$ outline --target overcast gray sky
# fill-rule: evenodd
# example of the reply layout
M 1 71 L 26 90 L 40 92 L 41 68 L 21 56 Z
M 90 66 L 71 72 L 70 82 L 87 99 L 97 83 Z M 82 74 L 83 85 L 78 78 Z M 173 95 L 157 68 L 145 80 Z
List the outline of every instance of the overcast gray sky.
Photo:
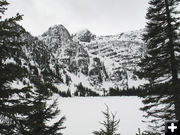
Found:
M 18 12 L 24 15 L 23 20 L 21 23 L 29 32 L 36 36 L 41 34 L 45 31 L 51 26 L 58 24 L 62 24 L 68 29 L 70 33 L 74 33 L 85 28 L 90 30 L 93 33 L 99 35 L 104 35 L 115 34 L 126 31 L 140 29 L 145 27 L 145 16 L 148 5 L 148 0 L 8 0 L 9 3 L 11 3 L 8 7 L 8 11 L 6 12 L 6 16 L 14 16 Z

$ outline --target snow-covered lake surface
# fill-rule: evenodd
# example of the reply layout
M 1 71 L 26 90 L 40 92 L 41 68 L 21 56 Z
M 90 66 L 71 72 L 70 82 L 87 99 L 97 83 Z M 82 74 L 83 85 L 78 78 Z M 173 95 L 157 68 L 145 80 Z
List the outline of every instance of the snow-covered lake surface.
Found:
M 130 96 L 130 97 L 125 96 L 123 97 L 81 97 L 63 98 L 59 98 L 58 103 L 59 109 L 61 109 L 61 116 L 65 115 L 67 119 L 64 124 L 67 128 L 63 130 L 63 135 L 93 135 L 92 132 L 96 130 L 98 130 L 102 127 L 99 123 L 99 122 L 104 120 L 104 115 L 103 117 L 102 111 L 106 111 L 106 107 L 105 104 L 109 106 L 111 112 L 116 113 L 117 118 L 121 119 L 120 120 L 119 129 L 119 133 L 122 135 L 134 135 L 138 132 L 138 128 L 141 128 L 141 132 L 142 131 L 146 129 L 146 125 L 141 121 L 145 118 L 143 118 L 143 112 L 138 109 L 143 106 L 142 102 L 141 101 L 142 99 L 138 97 L 134 96 Z

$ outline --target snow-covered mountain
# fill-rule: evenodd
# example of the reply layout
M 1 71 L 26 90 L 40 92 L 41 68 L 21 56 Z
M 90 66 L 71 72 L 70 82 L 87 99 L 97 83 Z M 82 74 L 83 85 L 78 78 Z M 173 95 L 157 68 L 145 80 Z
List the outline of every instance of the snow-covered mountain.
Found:
M 100 94 L 102 94 L 107 91 L 107 93 L 110 87 L 125 89 L 135 87 L 137 87 L 145 81 L 139 79 L 133 72 L 138 68 L 137 63 L 144 54 L 145 50 L 141 35 L 143 32 L 142 30 L 134 31 L 123 33 L 117 35 L 99 36 L 93 34 L 88 30 L 83 30 L 74 34 L 73 36 L 69 36 L 71 35 L 66 28 L 62 25 L 56 25 L 51 27 L 45 32 L 37 38 L 45 44 L 49 56 L 48 65 L 54 74 L 59 76 L 61 81 L 55 81 L 55 85 L 59 91 L 71 91 L 72 95 L 77 89 L 77 85 L 81 84 L 86 87 Z
M 93 34 L 88 30 L 83 30 L 72 35 L 68 31 L 63 25 L 56 25 L 49 28 L 48 30 L 38 37 L 33 37 L 30 33 L 26 32 L 22 37 L 22 41 L 26 42 L 28 44 L 22 47 L 23 51 L 21 62 L 28 69 L 31 76 L 37 76 L 42 82 L 46 82 L 50 89 L 57 93 L 63 94 L 80 95 L 86 96 L 87 95 L 96 95 L 97 93 L 101 95 L 108 94 L 109 87 L 118 88 L 122 90 L 134 87 L 137 88 L 146 81 L 140 80 L 134 73 L 138 68 L 137 64 L 140 59 L 144 54 L 146 49 L 145 48 L 142 40 L 142 36 L 143 30 L 134 31 L 123 33 L 117 34 L 117 35 L 99 36 Z M 18 87 L 18 83 L 24 83 L 31 86 L 31 82 L 33 82 L 32 78 L 27 78 L 22 81 L 15 81 L 13 85 Z

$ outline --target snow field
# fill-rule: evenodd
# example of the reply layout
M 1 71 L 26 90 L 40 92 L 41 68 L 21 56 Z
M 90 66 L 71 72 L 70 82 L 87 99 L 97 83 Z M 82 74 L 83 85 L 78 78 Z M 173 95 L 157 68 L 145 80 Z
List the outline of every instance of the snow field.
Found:
M 145 131 L 146 127 L 145 123 L 142 122 L 143 118 L 143 112 L 138 109 L 143 106 L 140 97 L 131 96 L 129 97 L 83 97 L 63 98 L 59 98 L 58 100 L 58 104 L 59 108 L 61 111 L 61 116 L 65 115 L 67 119 L 63 125 L 67 128 L 63 130 L 63 134 L 66 135 L 92 135 L 92 131 L 98 130 L 102 127 L 99 122 L 105 120 L 103 115 L 102 112 L 106 110 L 106 108 L 105 104 L 108 105 L 111 112 L 116 113 L 116 118 L 121 120 L 120 121 L 119 128 L 118 132 L 122 135 L 134 135 L 138 132 L 138 128 L 141 128 L 141 131 Z

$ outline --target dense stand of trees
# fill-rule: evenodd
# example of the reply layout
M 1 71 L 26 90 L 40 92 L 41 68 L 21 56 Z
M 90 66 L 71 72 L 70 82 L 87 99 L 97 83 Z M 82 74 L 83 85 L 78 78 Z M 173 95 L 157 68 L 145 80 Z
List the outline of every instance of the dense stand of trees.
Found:
M 173 93 L 171 86 L 170 87 L 169 83 L 159 83 L 161 84 L 157 84 L 153 86 L 147 85 L 143 86 L 145 87 L 140 87 L 136 88 L 134 87 L 126 89 L 127 90 L 119 89 L 118 87 L 116 88 L 109 88 L 109 92 L 107 96 L 135 96 L 144 97 L 150 95 L 172 95 Z
M 147 95 L 148 93 L 149 92 L 145 90 L 147 89 L 136 88 L 132 87 L 134 88 L 129 88 L 125 90 L 122 89 L 122 90 L 117 87 L 118 88 L 109 88 L 109 92 L 107 96 L 138 96 Z
M 89 96 L 99 96 L 99 94 L 95 92 L 90 89 L 83 86 L 82 83 L 80 83 L 77 85 L 77 89 L 74 94 L 76 96 L 84 96 L 82 97 Z

